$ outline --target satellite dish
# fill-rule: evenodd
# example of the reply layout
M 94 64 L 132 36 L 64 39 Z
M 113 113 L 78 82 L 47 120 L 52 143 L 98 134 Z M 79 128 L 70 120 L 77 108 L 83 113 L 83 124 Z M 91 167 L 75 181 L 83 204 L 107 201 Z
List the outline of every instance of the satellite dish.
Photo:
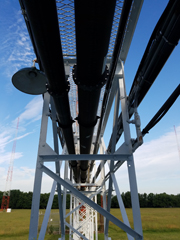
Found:
M 35 95 L 42 94 L 46 92 L 47 91 L 46 87 L 47 79 L 44 73 L 34 67 L 29 67 L 31 68 L 24 68 L 15 73 L 12 77 L 12 82 L 15 87 L 19 90 L 25 93 Z

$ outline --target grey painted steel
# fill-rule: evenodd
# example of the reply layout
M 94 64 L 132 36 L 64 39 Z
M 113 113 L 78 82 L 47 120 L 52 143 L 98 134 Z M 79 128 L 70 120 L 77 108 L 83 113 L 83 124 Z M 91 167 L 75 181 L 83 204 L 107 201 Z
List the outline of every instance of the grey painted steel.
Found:
M 45 172 L 56 180 L 56 177 L 62 181 L 58 181 L 58 185 L 63 185 L 64 189 L 68 189 L 71 193 L 80 198 L 99 212 L 108 220 L 105 223 L 105 229 L 106 233 L 105 235 L 105 239 L 108 239 L 107 230 L 108 230 L 108 226 L 107 222 L 110 220 L 116 224 L 130 235 L 138 239 L 142 239 L 141 234 L 137 235 L 138 224 L 135 223 L 135 216 L 137 217 L 138 210 L 134 209 L 134 205 L 137 207 L 137 203 L 133 205 L 133 212 L 135 228 L 135 231 L 125 224 L 118 220 L 107 211 L 98 206 L 92 201 L 77 190 L 70 184 L 57 176 L 57 175 L 42 165 L 41 166 L 44 172 Z M 113 157 L 113 160 L 118 160 L 122 159 L 122 162 L 126 160 L 131 161 L 128 166 L 134 166 L 131 157 L 132 149 L 130 144 L 131 142 L 130 140 L 128 146 L 129 148 L 124 149 L 120 147 L 114 154 L 103 154 L 105 151 L 105 145 L 102 138 L 101 143 L 103 147 L 100 155 L 76 155 L 78 160 L 80 156 L 84 160 L 86 157 L 92 160 L 92 157 L 97 160 L 98 159 L 102 160 L 103 164 L 104 165 L 104 160 L 110 160 L 111 163 L 110 172 L 111 174 L 109 190 L 109 196 L 111 196 L 113 178 L 114 166 L 114 161 L 111 160 Z M 40 142 L 39 146 L 39 150 L 38 152 L 40 156 L 46 159 L 51 158 L 51 160 L 57 163 L 61 160 L 66 160 L 66 165 L 68 160 L 75 159 L 75 155 L 64 155 L 58 156 L 57 134 L 57 130 L 55 120 L 53 117 L 54 124 L 53 122 L 54 136 L 54 147 L 57 153 L 52 150 L 46 142 L 46 137 L 45 137 L 44 141 Z M 136 180 L 133 184 L 135 177 L 133 172 L 130 168 L 129 174 L 131 190 L 132 192 L 132 187 L 135 188 L 134 184 L 136 185 Z M 119 96 L 117 93 L 116 98 L 114 119 L 117 119 L 117 114 L 119 107 L 118 102 L 119 104 Z M 122 109 L 123 107 L 123 103 L 126 108 L 127 106 L 126 98 L 122 94 L 121 99 Z M 99 192 L 103 191 L 103 187 L 105 186 L 105 181 L 101 181 L 101 188 L 95 194 L 95 195 Z M 113 128 L 114 136 L 116 136 L 116 121 L 114 120 Z M 47 125 L 42 125 L 44 126 L 43 131 L 44 136 L 46 136 L 46 132 L 45 129 L 47 130 Z M 47 119 L 49 115 L 49 111 L 42 115 Z M 60 170 L 60 166 L 58 164 L 56 167 L 59 176 Z M 62 214 L 63 212 L 62 205 L 60 208 L 60 216 L 64 216 Z M 122 86 L 124 79 L 120 79 L 120 88 Z M 124 131 L 128 134 L 126 127 L 130 124 L 126 122 L 127 124 Z M 115 141 L 112 141 L 114 145 L 112 147 L 115 151 Z M 105 190 L 103 194 L 105 200 L 106 192 Z M 128 137 L 124 143 L 127 144 Z M 62 222 L 64 224 L 65 222 L 64 217 Z M 39 165 L 41 161 L 39 156 Z M 124 84 L 123 88 L 125 93 L 125 90 Z M 43 136 L 40 135 L 40 140 Z M 131 196 L 134 198 L 133 193 Z M 84 196 L 85 200 L 81 197 Z M 64 236 L 62 233 L 62 239 Z M 102 209 L 104 212 L 101 213 Z M 117 193 L 119 191 L 116 189 Z M 133 199 L 131 203 L 133 204 Z M 58 192 L 61 193 L 61 190 Z M 85 192 L 89 193 L 90 191 Z M 61 227 L 64 228 L 64 225 Z M 81 206 L 77 206 L 78 208 Z M 134 202 L 135 203 L 135 199 Z
M 120 59 L 124 62 L 125 62 L 131 43 L 137 23 L 139 16 L 144 0 L 134 0 L 133 3 L 133 4 L 130 17 L 129 16 L 129 21 L 127 25 L 127 28 L 125 36 L 123 43 L 122 49 L 120 55 Z
M 67 194 L 67 190 L 64 186 L 64 190 L 63 188 L 64 192 L 63 197 L 63 211 L 64 219 L 65 221 L 66 207 L 66 200 Z M 68 163 L 66 160 L 65 164 L 64 175 L 64 179 L 67 180 L 68 180 Z
M 113 134 L 112 141 L 111 152 L 114 153 L 115 151 L 116 143 L 117 127 L 118 115 L 119 105 L 119 101 L 120 97 L 119 88 L 116 92 L 116 95 L 114 109 L 113 128 Z M 112 183 L 113 183 L 111 175 L 110 176 L 109 182 L 108 195 L 108 202 L 107 211 L 110 212 L 111 203 L 112 187 Z M 109 220 L 107 219 L 106 218 L 105 231 L 105 235 L 107 238 L 108 234 L 109 224 Z M 112 161 L 110 161 L 110 172 L 112 172 L 114 168 L 114 162 Z
M 141 236 L 142 234 L 142 226 L 141 219 L 139 202 L 137 186 L 135 170 L 133 155 L 129 157 L 128 158 L 127 165 L 128 169 L 129 179 L 131 194 L 132 209 L 133 213 L 134 228 Z M 127 103 L 127 97 L 125 87 L 125 79 L 124 77 L 120 79 L 119 80 L 120 93 L 121 99 L 122 117 L 123 121 L 124 135 L 125 143 L 129 146 L 129 150 L 132 151 L 131 138 L 129 125 L 128 123 L 129 119 Z M 124 74 L 123 62 L 122 65 L 123 72 Z
M 107 122 L 110 112 L 113 102 L 115 95 L 117 91 L 117 87 L 118 79 L 121 77 L 123 77 L 122 72 L 122 68 L 120 59 L 117 64 L 117 66 L 115 76 L 113 80 L 111 89 L 108 100 L 104 116 L 102 127 L 101 131 L 99 135 L 99 139 L 97 141 L 99 145 L 100 141 L 100 140 L 104 133 L 106 126 Z M 98 167 L 97 169 L 99 169 Z M 97 176 L 96 177 L 97 179 Z
M 45 166 L 41 164 L 40 169 L 40 170 L 48 175 L 56 181 L 68 189 L 75 195 L 81 199 L 89 205 L 96 210 L 101 214 L 107 218 L 113 223 L 132 236 L 137 240 L 143 239 L 142 238 L 142 236 L 138 233 L 116 218 L 108 212 L 95 203 L 72 186 L 64 180 L 58 176 L 46 167 Z
M 53 134 L 54 146 L 54 150 L 56 154 L 59 154 L 58 139 L 57 134 L 56 111 L 53 99 L 51 96 L 51 100 L 52 122 Z M 65 240 L 65 234 L 64 217 L 63 206 L 62 202 L 61 193 L 61 186 L 58 182 L 57 184 L 58 200 L 59 212 L 61 227 L 61 239 L 64 240 Z M 59 161 L 56 161 L 55 163 L 56 175 L 57 173 L 59 177 L 60 175 L 60 165 Z
M 55 182 L 57 181 L 54 181 L 52 187 L 51 192 L 49 197 L 48 202 L 45 213 L 43 220 L 43 221 L 40 232 L 38 240 L 44 240 L 47 227 L 49 219 L 50 214 L 53 201 L 54 197 L 54 195 L 57 183 Z
M 118 153 L 113 154 L 91 155 L 83 154 L 85 155 L 59 155 L 54 152 L 58 153 L 58 147 L 56 139 L 54 145 L 55 152 L 49 147 L 44 140 L 39 142 L 39 147 L 36 171 L 35 179 L 36 187 L 34 187 L 33 202 L 38 203 L 34 199 L 38 200 L 40 197 L 41 180 L 42 176 L 41 170 L 39 169 L 40 163 L 47 162 L 55 161 L 56 168 L 56 172 L 59 176 L 58 176 L 42 165 L 41 164 L 42 170 L 52 177 L 57 180 L 59 186 L 63 185 L 64 189 L 63 204 L 59 203 L 61 205 L 60 210 L 60 217 L 64 213 L 65 205 L 66 193 L 68 189 L 76 196 L 80 198 L 91 206 L 103 215 L 107 219 L 111 221 L 121 228 L 125 231 L 137 239 L 143 239 L 137 226 L 135 227 L 135 231 L 130 228 L 126 220 L 124 220 L 125 224 L 120 221 L 110 214 L 106 209 L 106 198 L 105 179 L 101 181 L 101 188 L 96 192 L 95 197 L 98 192 L 103 192 L 104 210 L 96 204 L 77 190 L 66 181 L 60 178 L 60 167 L 59 161 L 65 161 L 66 166 L 67 168 L 68 162 L 66 161 L 75 160 L 81 161 L 86 159 L 89 160 L 100 160 L 103 165 L 101 170 L 102 176 L 106 177 L 105 176 L 105 169 L 104 164 L 106 160 L 111 160 L 110 175 L 110 181 L 114 183 L 115 189 L 122 210 L 122 205 L 120 201 L 122 201 L 115 177 L 113 172 L 114 172 L 118 169 L 120 164 L 121 164 L 128 159 L 128 167 L 134 169 L 133 163 L 133 157 L 128 154 L 132 152 L 131 146 L 128 153 L 127 154 Z M 134 30 L 140 10 L 143 1 L 134 0 L 134 5 L 132 6 L 139 4 L 139 8 L 132 9 L 130 20 L 128 24 L 128 30 L 126 33 L 125 40 L 123 45 L 123 49 L 125 56 L 127 54 Z M 100 137 L 101 138 L 104 132 L 111 108 L 116 90 L 116 86 L 118 79 L 123 77 L 120 72 L 115 77 L 110 94 L 104 116 Z M 29 239 L 34 239 L 37 235 L 33 229 L 37 228 L 38 215 L 34 216 L 32 211 L 31 215 L 30 232 Z M 131 188 L 134 187 L 132 182 L 135 178 L 135 170 L 129 169 L 128 168 Z M 61 223 L 66 224 L 70 228 L 70 232 L 73 231 L 75 232 L 84 239 L 88 239 L 85 237 L 70 225 L 66 223 L 64 219 Z M 57 135 L 55 119 L 53 119 L 53 130 L 54 136 Z M 67 59 L 63 61 L 68 65 L 72 65 L 75 60 L 67 60 Z M 67 172 L 63 175 L 65 180 L 69 180 L 66 176 L 68 175 Z M 114 165 L 114 161 L 116 161 L 119 160 L 119 165 Z M 136 199 L 136 194 L 132 193 L 132 197 Z M 133 208 L 133 216 L 139 216 L 135 213 L 134 215 L 134 206 Z M 121 51 L 121 55 L 125 62 L 125 58 Z M 61 194 L 61 189 L 59 188 L 57 193 Z M 39 139 L 43 138 L 43 134 L 46 135 L 45 131 Z M 36 205 L 37 214 L 39 209 Z M 43 125 L 43 130 L 46 128 L 44 124 Z M 64 225 L 60 227 L 64 230 Z M 110 183 L 110 189 L 113 185 Z M 48 111 L 47 109 L 46 115 L 48 115 Z M 114 149 L 115 147 L 115 143 L 113 143 Z M 44 117 L 43 116 L 42 121 L 44 121 Z M 134 220 L 135 223 L 138 219 Z M 116 111 L 118 108 L 116 105 Z M 131 237 L 127 239 L 133 239 Z M 94 185 L 89 187 L 94 187 Z M 111 193 L 111 190 L 108 192 Z M 78 209 L 80 206 L 77 206 Z M 65 219 L 67 216 L 64 216 Z M 136 20 L 132 20 L 132 18 Z M 134 184 L 136 185 L 136 181 Z M 35 219 L 35 223 L 33 222 Z
M 107 208 L 107 212 L 110 213 L 111 202 L 112 190 L 112 179 L 110 175 L 109 182 L 108 193 L 108 197 L 107 201 L 108 203 Z M 109 220 L 110 219 L 106 218 L 105 225 L 104 233 L 105 237 L 105 240 L 108 239 L 108 234 L 109 224 Z
M 122 165 L 125 161 L 119 161 L 115 164 L 113 172 L 115 173 Z M 110 171 L 106 174 L 105 178 L 106 182 L 109 178 L 110 176 Z
M 115 104 L 114 108 L 114 112 L 113 127 L 113 136 L 112 140 L 111 153 L 115 153 L 116 143 L 117 127 L 118 116 L 119 104 L 120 97 L 119 88 L 116 93 Z M 112 171 L 112 166 L 110 170 Z M 118 88 L 118 83 L 117 86 Z
M 113 153 L 115 154 L 94 154 L 92 155 L 88 154 L 72 155 L 74 154 L 66 155 L 40 155 L 42 163 L 43 162 L 47 162 L 63 160 L 65 161 L 74 160 L 80 160 L 78 161 L 87 160 L 107 160 L 111 159 L 112 161 L 123 160 L 127 159 L 128 156 L 130 156 L 130 154 L 119 154 Z
M 37 239 L 38 226 L 39 210 L 40 197 L 41 187 L 42 177 L 42 173 L 39 168 L 40 166 L 40 160 L 39 155 L 37 158 L 36 170 L 35 175 L 34 186 L 32 202 L 31 213 L 30 223 L 29 234 L 29 240 L 32 240 Z M 44 96 L 44 100 L 42 117 L 41 124 L 40 136 L 38 153 L 38 156 L 40 151 L 41 151 L 41 147 L 45 146 L 46 141 L 47 131 L 44 129 L 47 129 L 48 118 L 49 112 L 49 107 L 50 97 L 48 93 L 45 93 Z
M 102 188 L 103 192 L 102 190 L 103 200 L 103 209 L 107 210 L 107 203 L 106 194 L 105 173 L 105 169 L 104 164 L 105 166 L 105 161 L 101 160 L 101 176 Z M 101 138 L 100 151 L 101 154 L 104 154 L 105 153 L 104 144 L 105 146 L 103 138 Z M 106 224 L 106 219 L 104 216 L 104 227 Z M 106 237 L 106 235 L 104 234 L 105 239 Z M 104 233 L 105 233 L 105 227 L 104 229 Z
M 72 198 L 73 198 L 71 193 L 70 198 L 70 213 L 72 210 L 73 205 L 72 202 Z M 72 230 L 70 227 L 69 232 L 69 240 L 72 235 Z M 70 225 L 72 225 L 73 221 L 72 215 L 71 214 L 69 220 L 70 218 Z M 72 170 L 70 170 L 71 172 L 71 177 L 72 175 Z M 72 180 L 72 179 L 71 178 L 71 180 Z
M 102 128 L 100 136 L 102 137 L 104 134 L 104 133 L 106 126 L 109 116 L 110 112 L 113 102 L 116 91 L 118 77 L 121 77 L 121 75 L 117 73 L 116 74 L 114 80 L 113 80 L 111 92 L 110 92 L 107 105 L 105 112 L 103 121 Z M 117 68 L 119 67 L 118 65 Z
M 119 205 L 123 220 L 126 225 L 130 227 L 129 221 L 128 219 L 124 205 L 120 192 L 116 178 L 114 173 L 113 172 L 109 173 L 111 174 L 112 180 L 115 188 L 116 194 L 118 201 Z M 128 240 L 133 240 L 133 237 L 128 234 L 127 233 Z M 108 161 L 109 167 L 110 170 L 110 161 Z
M 98 240 L 98 223 L 97 216 L 97 212 L 96 210 L 95 217 L 95 232 L 96 240 Z M 96 194 L 95 199 L 96 205 L 97 203 L 97 196 Z

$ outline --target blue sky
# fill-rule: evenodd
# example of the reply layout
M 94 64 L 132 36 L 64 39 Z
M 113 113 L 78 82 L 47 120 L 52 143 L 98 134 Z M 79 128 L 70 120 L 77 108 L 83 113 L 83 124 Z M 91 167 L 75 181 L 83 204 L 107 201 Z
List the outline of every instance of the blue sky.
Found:
M 11 82 L 12 75 L 18 70 L 24 67 L 30 67 L 35 56 L 32 47 L 20 9 L 18 0 L 7 0 L 1 2 L 0 15 L 0 69 L 1 89 L 0 100 L 1 104 L 0 123 L 0 191 L 4 191 L 8 167 L 9 163 L 14 139 L 16 131 L 17 118 L 20 117 L 18 136 L 16 147 L 12 185 L 12 189 L 19 189 L 23 191 L 32 191 L 39 137 L 41 113 L 42 109 L 42 97 L 29 95 L 23 93 L 14 88 Z M 138 187 L 139 192 L 156 193 L 165 192 L 175 194 L 180 193 L 180 162 L 174 128 L 175 124 L 179 143 L 180 145 L 180 97 L 163 119 L 156 125 L 144 139 L 144 144 L 135 152 L 135 162 L 137 175 Z M 145 0 L 142 9 L 135 33 L 125 65 L 125 71 L 127 94 L 129 91 L 137 69 L 144 52 L 149 39 L 156 24 L 168 1 L 164 0 Z M 180 43 L 170 57 L 158 77 L 140 106 L 139 111 L 141 117 L 142 129 L 146 125 L 170 95 L 180 82 Z M 126 166 L 125 164 L 117 175 L 120 186 L 121 192 L 129 190 L 127 175 Z M 42 188 L 42 192 L 49 192 L 52 182 L 48 177 L 44 176 L 44 182 Z M 112 126 L 108 126 L 108 129 L 105 134 L 105 143 L 108 144 L 109 130 Z M 52 146 L 52 137 L 49 133 L 48 138 L 48 143 Z M 49 164 L 50 168 L 53 168 L 53 164 Z

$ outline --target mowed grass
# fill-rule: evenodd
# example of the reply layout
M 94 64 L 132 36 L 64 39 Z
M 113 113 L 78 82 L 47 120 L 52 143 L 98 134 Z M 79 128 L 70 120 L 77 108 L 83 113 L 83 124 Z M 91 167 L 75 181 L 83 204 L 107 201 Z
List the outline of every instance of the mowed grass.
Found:
M 180 208 L 158 208 L 160 209 L 152 208 L 142 208 L 141 211 L 141 215 L 143 231 L 143 235 L 145 240 L 157 240 L 155 239 L 162 240 L 180 240 Z M 109 230 L 109 236 L 114 240 L 127 239 L 127 235 L 115 225 L 112 223 L 110 223 Z M 132 209 L 126 209 L 128 217 L 131 227 L 133 227 L 133 222 Z M 111 213 L 119 219 L 122 220 L 121 214 L 119 209 L 111 209 Z
M 151 208 L 153 209 L 141 208 L 141 215 L 143 228 L 144 240 L 180 240 L 180 208 L 165 208 L 157 209 Z M 30 217 L 30 210 L 12 210 L 12 213 L 0 212 L 0 239 L 9 240 L 9 239 L 18 240 L 27 240 L 28 238 L 29 227 Z M 111 238 L 113 240 L 127 239 L 127 235 L 121 230 L 116 226 L 110 222 L 109 231 L 109 235 Z M 121 215 L 119 209 L 111 209 L 111 213 L 116 217 L 122 220 Z M 131 226 L 133 226 L 132 209 L 127 209 L 127 213 Z M 46 235 L 45 240 L 53 240 L 58 239 L 59 235 Z M 99 240 L 103 240 L 104 238 L 103 234 L 99 234 Z M 57 212 L 59 210 L 52 210 Z M 68 239 L 68 236 L 65 238 Z

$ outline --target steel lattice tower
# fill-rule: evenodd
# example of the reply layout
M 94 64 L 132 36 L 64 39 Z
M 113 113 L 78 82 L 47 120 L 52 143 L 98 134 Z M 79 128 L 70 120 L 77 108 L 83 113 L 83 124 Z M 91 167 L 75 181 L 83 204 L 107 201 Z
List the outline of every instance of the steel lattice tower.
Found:
M 30 0 L 19 0 L 22 12 L 39 65 L 39 70 L 34 67 L 21 69 L 13 75 L 12 80 L 15 87 L 24 93 L 33 94 L 43 94 L 43 104 L 40 135 L 33 193 L 29 234 L 29 240 L 44 239 L 55 194 L 57 190 L 61 233 L 61 240 L 65 240 L 67 227 L 69 231 L 69 240 L 88 239 L 98 239 L 98 223 L 97 212 L 103 216 L 104 240 L 110 240 L 108 233 L 110 221 L 126 233 L 128 240 L 143 240 L 143 235 L 134 159 L 133 153 L 143 144 L 143 138 L 160 120 L 166 113 L 178 97 L 180 92 L 180 84 L 142 131 L 140 117 L 138 113 L 138 107 L 151 87 L 180 38 L 180 13 L 176 10 L 180 8 L 180 0 L 170 0 L 153 31 L 133 81 L 129 94 L 127 96 L 124 66 L 142 6 L 144 0 L 118 0 L 106 1 L 102 0 L 94 1 L 60 0 L 56 1 Z M 118 181 L 115 172 L 126 163 L 130 190 L 133 218 L 133 229 L 130 225 L 119 187 L 124 183 Z M 43 173 L 47 175 L 54 180 L 51 190 L 40 232 L 38 237 L 38 230 L 40 198 Z M 123 222 L 110 213 L 112 190 L 116 193 Z M 47 144 L 48 120 L 52 121 L 53 147 Z M 106 147 L 104 140 L 104 133 L 107 126 L 110 131 L 108 147 Z M 70 193 L 70 212 L 66 215 L 66 195 Z M 134 124 L 136 130 L 135 138 L 131 136 L 130 124 Z M 103 201 L 101 207 L 97 203 L 97 197 L 99 193 Z M 108 120 L 114 107 L 113 121 L 112 125 Z M 54 162 L 55 170 L 49 169 L 48 162 Z M 62 152 L 60 155 L 59 140 L 61 144 Z M 121 137 L 122 142 L 118 142 Z
M 17 121 L 17 122 L 15 138 L 13 144 L 11 155 L 8 171 L 6 180 L 5 191 L 4 190 L 1 206 L 1 210 L 5 209 L 6 211 L 8 207 L 9 209 L 10 196 L 11 184 L 12 180 L 13 168 L 13 164 L 15 156 L 16 144 L 18 130 L 19 122 L 19 117 Z

